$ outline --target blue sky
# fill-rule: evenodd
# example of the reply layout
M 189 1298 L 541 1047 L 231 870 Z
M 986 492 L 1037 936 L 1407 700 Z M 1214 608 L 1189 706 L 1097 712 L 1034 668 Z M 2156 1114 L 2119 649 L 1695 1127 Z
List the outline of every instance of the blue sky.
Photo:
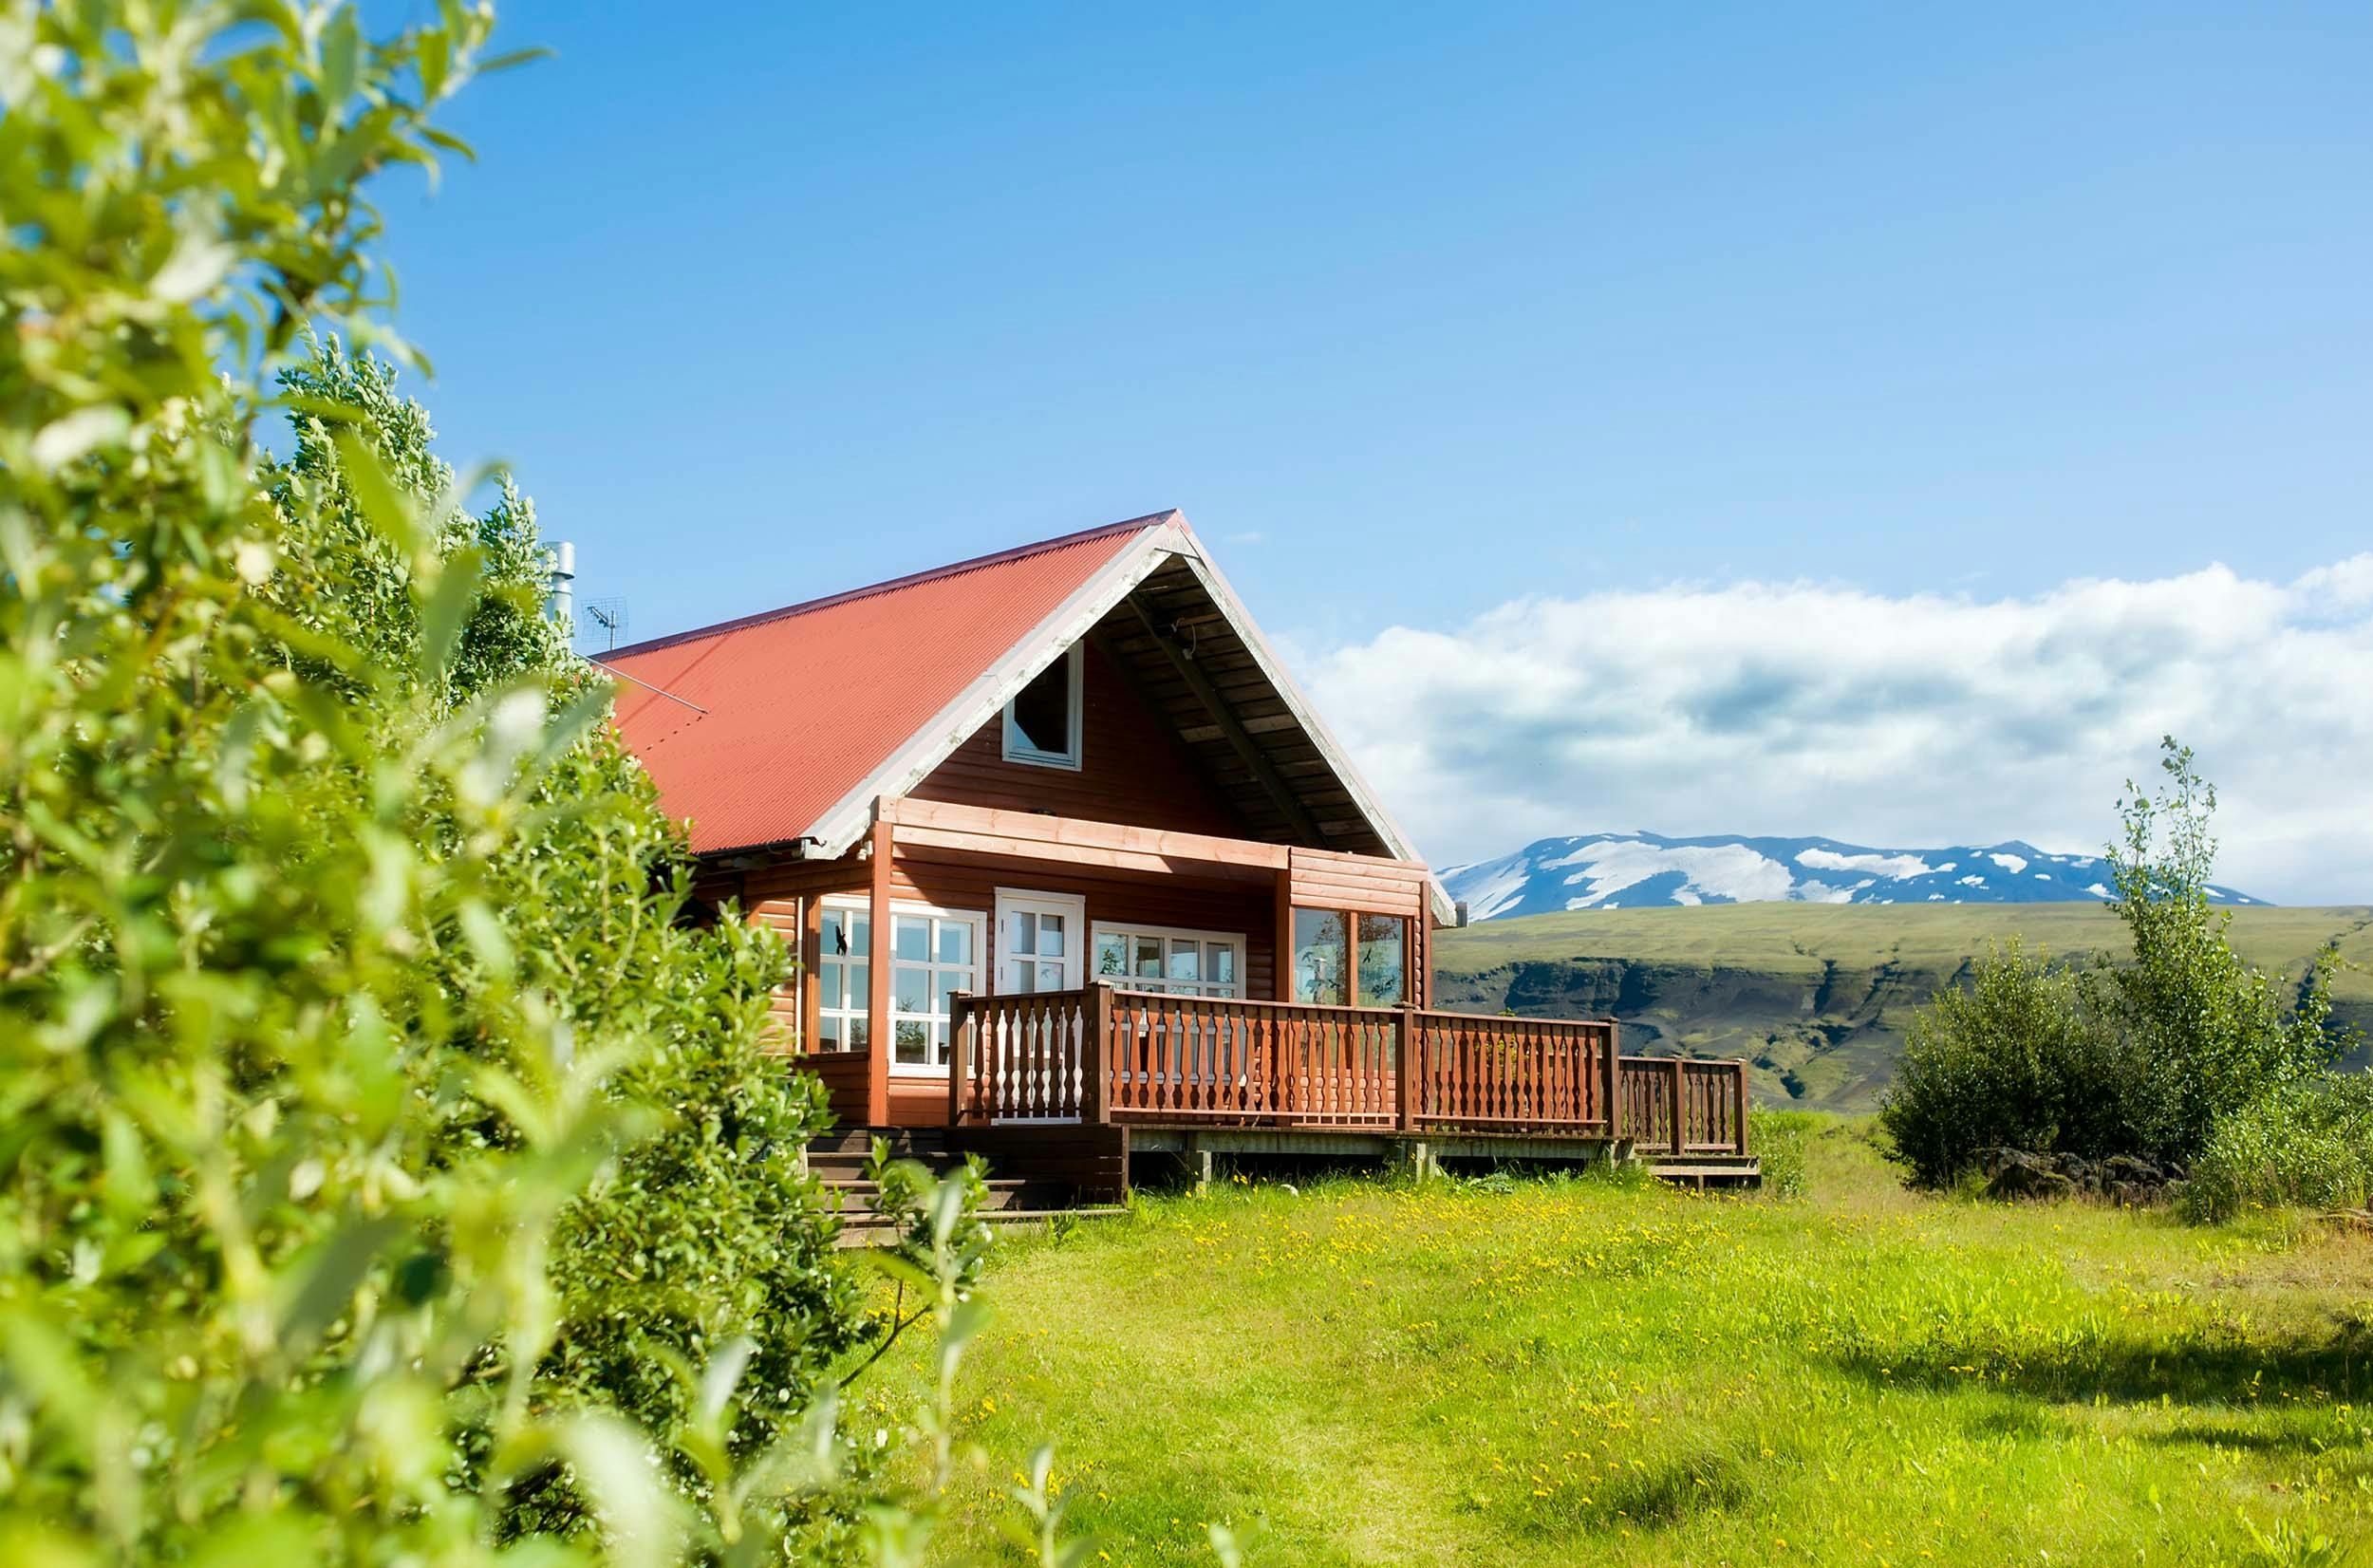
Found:
M 429 401 L 451 457 L 511 459 L 553 534 L 577 540 L 585 593 L 626 596 L 637 634 L 660 633 L 1165 505 L 1184 507 L 1261 618 L 1315 670 L 1404 630 L 1463 638 L 1513 602 L 1813 580 L 1861 594 L 2039 603 L 2075 578 L 2180 579 L 2221 561 L 2245 582 L 2284 585 L 2366 550 L 2373 475 L 2373 12 L 2363 7 L 1803 8 L 1333 7 L 677 8 L 513 3 L 502 32 L 557 57 L 473 87 L 449 122 L 480 149 L 428 200 L 405 184 L 385 193 L 407 331 L 438 364 Z M 1611 820 L 1585 786 L 1535 802 L 1568 831 L 1621 827 L 1871 835 L 1861 794 L 1806 802 L 1823 819 L 1763 822 L 1748 793 L 1720 820 Z M 1981 825 L 1939 795 L 1938 839 L 1976 837 Z

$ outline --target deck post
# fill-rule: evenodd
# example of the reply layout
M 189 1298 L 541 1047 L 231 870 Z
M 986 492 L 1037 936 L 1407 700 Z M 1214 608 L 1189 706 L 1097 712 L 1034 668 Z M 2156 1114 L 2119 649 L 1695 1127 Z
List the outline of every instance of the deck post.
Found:
M 1684 1059 L 1676 1055 L 1672 1062 L 1672 1150 L 1675 1157 L 1685 1153 L 1685 1129 L 1684 1098 L 1686 1091 Z
M 1736 1132 L 1735 1152 L 1742 1157 L 1748 1153 L 1749 1100 L 1747 1077 L 1747 1063 L 1743 1059 L 1736 1064 L 1735 1096 L 1736 1117 Z
M 962 1020 L 956 1027 L 951 1043 L 947 1125 L 951 1128 L 962 1126 L 963 1092 L 971 1077 L 975 1040 L 978 1027 L 976 1015 L 971 1005 L 971 993 L 958 991 L 951 999 Z
M 869 1022 L 868 1126 L 878 1128 L 888 1125 L 888 1066 L 893 1044 L 890 1037 L 891 868 L 894 831 L 887 802 L 877 802 L 877 818 L 871 831 L 868 906 L 869 928 L 869 992 L 867 1009 Z
M 1623 1131 L 1622 1101 L 1620 1076 L 1620 1026 L 1618 1020 L 1606 1019 L 1605 1056 L 1601 1066 L 1602 1090 L 1610 1146 L 1622 1139 Z
M 1409 1147 L 1413 1181 L 1416 1185 L 1424 1185 L 1435 1169 L 1431 1149 L 1427 1141 L 1417 1140 L 1411 1142 Z
M 1415 1081 L 1420 1072 L 1417 1055 L 1422 1046 L 1422 1030 L 1417 1023 L 1416 1007 L 1404 1002 L 1395 1013 L 1395 1091 L 1397 1126 L 1405 1134 L 1415 1129 L 1418 1102 Z
M 1273 969 L 1273 999 L 1282 1004 L 1296 1001 L 1292 887 L 1290 867 L 1278 869 L 1275 885 L 1275 924 Z
M 1112 988 L 1102 981 L 1093 985 L 1084 1012 L 1081 1055 L 1080 1112 L 1082 1123 L 1100 1125 L 1110 1123 L 1110 1045 L 1112 1007 Z

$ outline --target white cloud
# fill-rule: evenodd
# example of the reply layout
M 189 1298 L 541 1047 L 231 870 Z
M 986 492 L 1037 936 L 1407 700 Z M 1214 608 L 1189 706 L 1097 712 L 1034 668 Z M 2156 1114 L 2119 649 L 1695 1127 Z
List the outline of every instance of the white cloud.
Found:
M 2017 839 L 2083 853 L 2111 836 L 2118 791 L 2127 777 L 2155 780 L 2158 737 L 2172 732 L 2195 747 L 2219 792 L 2220 881 L 2281 902 L 2373 902 L 2373 552 L 2280 583 L 2245 578 L 2221 566 L 2161 580 L 2072 582 L 2034 597 L 1989 600 L 1939 593 L 1891 596 L 1814 582 L 1691 586 L 1518 599 L 1451 631 L 1399 627 L 1300 660 L 1315 700 L 1422 849 L 1442 861 L 1504 854 L 1537 837 L 1637 825 L 1671 833 L 1815 834 L 1874 844 L 1988 843 Z

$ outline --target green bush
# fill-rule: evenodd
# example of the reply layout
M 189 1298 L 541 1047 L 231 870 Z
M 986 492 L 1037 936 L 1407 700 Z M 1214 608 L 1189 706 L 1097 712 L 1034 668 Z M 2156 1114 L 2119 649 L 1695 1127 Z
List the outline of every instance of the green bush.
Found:
M 2132 938 L 2133 958 L 2079 976 L 2024 958 L 2015 942 L 1976 965 L 1970 987 L 1947 989 L 1915 1015 L 1895 1082 L 1882 1100 L 1880 1125 L 1917 1185 L 1950 1186 L 1983 1148 L 2001 1146 L 2033 1151 L 2192 1160 L 2223 1118 L 2269 1100 L 2286 1085 L 2310 1080 L 2349 1046 L 2351 1036 L 2330 1027 L 2330 989 L 2338 955 L 2327 947 L 2296 993 L 2289 978 L 2253 969 L 2233 953 L 2229 938 L 2230 914 L 2210 905 L 2214 789 L 2198 775 L 2191 752 L 2167 737 L 2161 765 L 2172 783 L 2156 798 L 2131 783 L 2121 808 L 2124 837 L 2108 852 L 2114 902 Z
M 1821 1124 L 1821 1118 L 1813 1112 L 1755 1108 L 1749 1113 L 1750 1147 L 1757 1155 L 1761 1170 L 1762 1191 L 1778 1198 L 1791 1199 L 1803 1196 L 1806 1184 L 1806 1142 Z
M 1946 988 L 1915 1016 L 1894 1082 L 1883 1096 L 1878 1119 L 1894 1158 L 1906 1166 L 1917 1185 L 1946 1187 L 1988 1147 L 2070 1151 L 2095 1156 L 2127 1148 L 2134 1139 L 2124 1092 L 2136 1075 L 2124 1040 L 2103 1017 L 2088 977 L 2050 965 L 2047 954 L 2027 955 L 2015 939 L 1975 963 L 1969 986 Z
M 537 1560 L 766 1559 L 784 1507 L 809 1495 L 829 1360 L 857 1335 L 853 1292 L 795 1154 L 823 1113 L 813 1089 L 755 1050 L 780 945 L 734 921 L 682 929 L 683 844 L 604 722 L 607 707 L 544 622 L 533 512 L 506 484 L 489 514 L 470 516 L 385 367 L 302 343 L 312 325 L 375 340 L 367 174 L 452 146 L 423 116 L 477 71 L 490 17 L 454 2 L 387 41 L 365 39 L 354 10 L 238 4 L 0 6 L 0 287 L 11 327 L 0 339 L 0 1544 L 28 1561 L 495 1561 L 517 1532 L 552 1528 Z M 275 407 L 300 417 L 296 452 L 272 462 L 252 434 Z
M 2288 1083 L 2252 1105 L 2218 1119 L 2194 1167 L 2184 1195 L 2185 1211 L 2202 1220 L 2223 1220 L 2252 1206 L 2308 1205 L 2319 1208 L 2364 1207 L 2373 1193 L 2373 1075 L 2361 1073 Z
M 527 798 L 536 827 L 489 857 L 489 893 L 528 982 L 584 1036 L 630 1045 L 608 1092 L 649 1115 L 651 1129 L 559 1212 L 547 1269 L 558 1319 L 553 1344 L 538 1370 L 538 1397 L 553 1407 L 607 1404 L 656 1434 L 685 1420 L 698 1387 L 683 1372 L 747 1339 L 732 1454 L 754 1454 L 797 1421 L 861 1325 L 857 1278 L 836 1255 L 818 1185 L 800 1170 L 799 1150 L 829 1116 L 821 1085 L 761 1050 L 771 988 L 787 961 L 779 939 L 728 918 L 698 930 L 678 922 L 689 892 L 682 833 L 663 816 L 647 777 L 605 723 L 556 757 Z M 451 710 L 505 684 L 538 681 L 568 694 L 585 681 L 559 626 L 542 614 L 546 564 L 532 504 L 502 476 L 492 510 L 477 517 L 455 504 L 456 475 L 433 454 L 427 411 L 399 391 L 396 367 L 368 356 L 350 356 L 331 338 L 278 378 L 314 407 L 335 406 L 403 498 L 433 523 L 439 556 L 476 555 L 483 591 L 458 632 L 444 681 L 420 695 L 437 710 Z M 267 465 L 275 500 L 303 537 L 302 564 L 262 586 L 288 614 L 389 668 L 417 664 L 418 615 L 403 608 L 405 567 L 357 508 L 338 446 L 320 417 L 298 414 L 291 457 Z M 566 1527 L 578 1512 L 566 1490 L 518 1486 L 509 1528 Z M 470 964 L 428 957 L 446 989 L 464 994 L 477 982 Z

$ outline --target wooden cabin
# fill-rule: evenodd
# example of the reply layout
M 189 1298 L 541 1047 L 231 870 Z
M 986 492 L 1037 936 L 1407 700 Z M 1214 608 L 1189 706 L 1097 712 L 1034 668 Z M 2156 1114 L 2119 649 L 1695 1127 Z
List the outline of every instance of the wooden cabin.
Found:
M 617 722 L 674 816 L 689 819 L 702 899 L 734 901 L 798 951 L 775 1007 L 784 1047 L 828 1084 L 836 1117 L 850 1129 L 932 1129 L 1014 1167 L 1036 1163 L 1102 1191 L 1124 1185 L 1130 1152 L 1373 1150 L 1604 1154 L 1648 1138 L 1674 1156 L 1744 1157 L 1745 1078 L 1737 1064 L 1661 1062 L 1627 1077 L 1611 1022 L 1465 1017 L 1432 1009 L 1432 933 L 1454 918 L 1446 893 L 1294 683 L 1182 514 L 1168 511 L 614 651 L 600 662 L 622 679 Z

